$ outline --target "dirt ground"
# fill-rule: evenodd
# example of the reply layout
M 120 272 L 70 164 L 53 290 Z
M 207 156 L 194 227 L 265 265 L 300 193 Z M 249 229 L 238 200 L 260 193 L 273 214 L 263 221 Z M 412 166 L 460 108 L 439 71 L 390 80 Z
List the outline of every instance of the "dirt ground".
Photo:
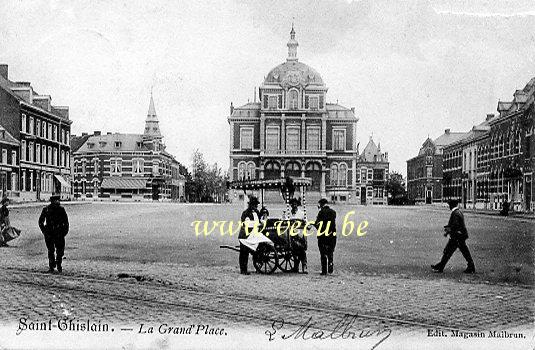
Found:
M 534 285 L 534 245 L 533 222 L 471 214 L 465 214 L 470 238 L 467 242 L 476 264 L 477 274 L 472 276 L 464 276 L 465 261 L 459 251 L 454 254 L 443 275 L 432 274 L 428 265 L 438 262 L 447 239 L 442 236 L 443 226 L 447 223 L 449 211 L 445 209 L 433 210 L 423 207 L 393 207 L 332 206 L 338 213 L 337 225 L 340 232 L 344 215 L 353 210 L 356 214 L 350 217 L 356 225 L 365 219 L 368 223 L 365 236 L 358 237 L 355 232 L 348 237 L 339 236 L 335 254 L 335 269 L 340 271 L 374 275 L 390 275 L 433 279 L 442 278 L 493 283 L 508 283 Z M 216 231 L 207 237 L 196 237 L 192 222 L 196 221 L 231 220 L 238 221 L 243 207 L 236 205 L 198 205 L 163 203 L 92 203 L 81 205 L 66 205 L 72 228 L 67 238 L 66 253 L 67 260 L 111 262 L 133 262 L 146 263 L 155 262 L 207 267 L 237 267 L 237 253 L 219 248 L 220 245 L 237 245 L 237 237 L 223 236 Z M 36 223 L 41 208 L 13 208 L 11 212 L 12 224 L 23 229 L 23 235 L 11 245 L 22 256 L 32 257 L 43 256 L 45 249 L 43 240 Z M 308 259 L 310 272 L 320 271 L 317 237 L 309 237 Z M 281 217 L 283 206 L 270 206 L 271 217 Z M 318 208 L 308 207 L 309 219 L 314 219 Z

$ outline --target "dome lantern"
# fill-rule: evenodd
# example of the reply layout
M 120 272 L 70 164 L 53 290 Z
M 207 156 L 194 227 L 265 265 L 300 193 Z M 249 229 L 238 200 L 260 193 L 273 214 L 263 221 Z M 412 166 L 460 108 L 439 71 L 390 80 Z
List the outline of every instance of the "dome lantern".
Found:
M 293 22 L 292 24 L 292 28 L 290 32 L 290 39 L 287 44 L 288 50 L 288 56 L 287 61 L 296 61 L 298 60 L 297 55 L 297 51 L 298 43 L 295 38 L 295 32 Z

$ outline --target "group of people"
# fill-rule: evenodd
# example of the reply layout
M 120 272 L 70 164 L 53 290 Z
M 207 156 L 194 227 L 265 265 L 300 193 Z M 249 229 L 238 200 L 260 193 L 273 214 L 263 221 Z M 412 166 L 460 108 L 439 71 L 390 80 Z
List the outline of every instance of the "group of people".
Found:
M 65 210 L 60 204 L 60 195 L 51 195 L 50 204 L 43 209 L 38 220 L 39 228 L 43 234 L 48 253 L 49 272 L 53 273 L 56 269 L 61 274 L 65 243 L 65 237 L 69 231 L 69 223 L 68 216 Z M 324 228 L 324 232 L 318 235 L 318 244 L 321 266 L 321 275 L 333 274 L 334 269 L 333 257 L 336 244 L 336 213 L 329 205 L 327 199 L 319 199 L 318 204 L 319 211 L 315 223 L 307 222 L 304 213 L 300 208 L 301 202 L 293 197 L 290 201 L 290 220 L 301 221 L 301 227 L 311 225 L 318 229 Z M 444 226 L 445 232 L 444 236 L 449 236 L 448 243 L 444 249 L 442 258 L 440 262 L 430 266 L 436 272 L 442 272 L 454 252 L 459 248 L 468 265 L 464 273 L 475 273 L 475 266 L 466 242 L 468 235 L 463 214 L 458 206 L 458 201 L 453 200 L 449 202 L 451 212 L 448 224 Z M 269 215 L 267 209 L 258 210 L 259 202 L 253 195 L 249 200 L 247 209 L 242 213 L 241 220 L 243 224 L 238 235 L 240 243 L 239 265 L 241 274 L 248 275 L 248 262 L 251 249 L 255 249 L 259 243 L 272 241 L 263 235 L 250 236 L 251 229 L 256 225 L 260 226 L 260 222 L 266 220 Z M 9 199 L 5 196 L 0 203 L 0 246 L 7 246 L 7 242 L 19 236 L 21 231 L 11 225 L 9 215 Z M 289 235 L 290 242 L 295 258 L 294 272 L 298 272 L 301 265 L 301 273 L 307 274 L 307 237 L 301 230 L 296 236 Z M 252 236 L 256 241 L 249 241 Z
M 293 222 L 300 221 L 302 225 L 297 225 L 302 229 L 297 231 L 297 235 L 292 235 L 288 234 L 289 243 L 295 257 L 293 271 L 298 272 L 301 265 L 301 272 L 307 275 L 307 259 L 306 252 L 308 247 L 307 238 L 303 231 L 306 225 L 311 225 L 317 229 L 325 228 L 321 235 L 318 235 L 318 246 L 320 254 L 321 268 L 321 275 L 333 274 L 334 268 L 333 257 L 336 244 L 336 212 L 329 207 L 327 200 L 322 198 L 318 202 L 318 207 L 319 211 L 315 223 L 307 222 L 304 213 L 300 208 L 301 204 L 300 200 L 293 198 L 289 202 L 290 207 L 289 220 Z M 260 222 L 266 220 L 269 213 L 264 206 L 259 212 L 258 207 L 260 203 L 256 197 L 252 196 L 249 199 L 248 206 L 243 212 L 241 216 L 242 225 L 238 237 L 240 244 L 239 265 L 241 274 L 248 275 L 248 261 L 251 250 L 255 250 L 259 243 L 266 242 L 271 242 L 268 238 L 263 235 L 258 235 L 252 236 L 248 234 L 255 225 L 260 227 Z
M 448 203 L 451 211 L 448 223 L 444 228 L 444 237 L 450 236 L 440 262 L 430 266 L 435 272 L 441 273 L 454 252 L 459 249 L 468 264 L 464 273 L 475 274 L 475 265 L 466 242 L 468 235 L 463 214 L 459 207 L 459 202 L 451 199 Z M 319 212 L 315 221 L 312 225 L 317 229 L 321 227 L 327 228 L 325 234 L 318 234 L 318 246 L 320 254 L 321 268 L 321 275 L 332 274 L 334 269 L 333 258 L 336 242 L 336 212 L 330 208 L 326 199 L 320 199 L 318 203 Z M 248 244 L 249 237 L 248 233 L 254 225 L 260 225 L 260 222 L 266 220 L 269 212 L 263 207 L 259 212 L 258 208 L 259 202 L 256 197 L 250 196 L 247 209 L 242 213 L 241 220 L 243 225 L 238 236 L 240 243 L 239 265 L 241 274 L 248 275 L 248 259 L 250 252 L 257 247 Z M 307 237 L 300 231 L 296 236 L 289 236 L 290 242 L 295 258 L 294 272 L 298 272 L 300 264 L 303 273 L 307 274 Z M 290 207 L 290 220 L 297 220 L 302 221 L 303 226 L 307 224 L 306 219 L 300 209 L 300 201 L 294 198 L 289 201 Z M 267 237 L 260 235 L 256 243 L 266 242 L 270 241 Z
M 38 220 L 38 224 L 40 229 L 43 234 L 48 253 L 49 268 L 48 272 L 53 273 L 56 268 L 58 273 L 62 273 L 62 263 L 65 245 L 65 237 L 69 230 L 69 223 L 67 214 L 65 210 L 60 204 L 60 195 L 52 195 L 50 198 L 50 204 L 43 208 Z M 9 199 L 5 197 L 1 199 L 0 216 L 0 246 L 7 246 L 7 242 L 20 236 L 21 231 L 11 225 L 9 217 Z

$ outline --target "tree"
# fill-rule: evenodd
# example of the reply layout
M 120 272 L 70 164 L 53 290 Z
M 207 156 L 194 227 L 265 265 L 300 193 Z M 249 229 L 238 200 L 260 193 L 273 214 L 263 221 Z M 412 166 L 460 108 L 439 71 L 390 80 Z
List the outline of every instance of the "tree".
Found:
M 192 171 L 191 180 L 188 187 L 187 184 L 187 192 L 189 201 L 198 202 L 221 202 L 225 200 L 227 191 L 226 187 L 226 183 L 228 179 L 228 174 L 223 172 L 216 162 L 212 165 L 210 165 L 205 161 L 202 153 L 197 148 L 192 155 Z
M 389 179 L 387 180 L 385 188 L 389 196 L 389 204 L 398 205 L 406 203 L 407 195 L 405 187 L 405 181 L 400 173 L 394 171 L 390 173 Z

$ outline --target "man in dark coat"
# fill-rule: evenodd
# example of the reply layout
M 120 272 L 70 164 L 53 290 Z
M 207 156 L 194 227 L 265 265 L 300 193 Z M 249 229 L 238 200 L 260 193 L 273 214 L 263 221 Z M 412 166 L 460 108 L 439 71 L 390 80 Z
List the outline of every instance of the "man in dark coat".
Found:
M 445 232 L 444 236 L 450 235 L 449 240 L 444 250 L 442 259 L 437 265 L 431 265 L 432 269 L 438 272 L 443 272 L 443 270 L 448 261 L 458 247 L 467 262 L 467 269 L 463 272 L 468 273 L 475 273 L 475 267 L 469 250 L 466 244 L 466 240 L 468 237 L 468 233 L 465 225 L 464 216 L 460 209 L 458 207 L 458 201 L 452 200 L 448 202 L 451 212 L 449 221 L 445 227 Z
M 250 196 L 248 204 L 248 208 L 243 212 L 241 216 L 241 220 L 242 226 L 241 226 L 238 238 L 241 239 L 248 239 L 247 232 L 252 233 L 254 225 L 258 225 L 260 218 L 260 214 L 258 210 L 259 201 L 255 196 Z M 245 275 L 249 275 L 248 268 L 248 264 L 250 249 L 240 242 L 239 263 L 240 269 L 240 273 Z M 246 231 L 246 226 L 248 227 L 248 231 Z
M 65 245 L 65 237 L 69 230 L 69 223 L 67 215 L 64 208 L 60 206 L 60 195 L 52 195 L 50 198 L 51 203 L 42 210 L 38 223 L 41 230 L 44 236 L 48 252 L 49 266 L 49 272 L 53 273 L 55 267 L 60 274 L 62 271 L 62 261 Z
M 321 275 L 325 275 L 328 273 L 333 273 L 333 255 L 336 244 L 336 212 L 328 206 L 328 201 L 323 198 L 318 201 L 318 206 L 320 210 L 318 214 L 314 225 L 318 231 L 318 247 L 319 247 L 322 270 Z

